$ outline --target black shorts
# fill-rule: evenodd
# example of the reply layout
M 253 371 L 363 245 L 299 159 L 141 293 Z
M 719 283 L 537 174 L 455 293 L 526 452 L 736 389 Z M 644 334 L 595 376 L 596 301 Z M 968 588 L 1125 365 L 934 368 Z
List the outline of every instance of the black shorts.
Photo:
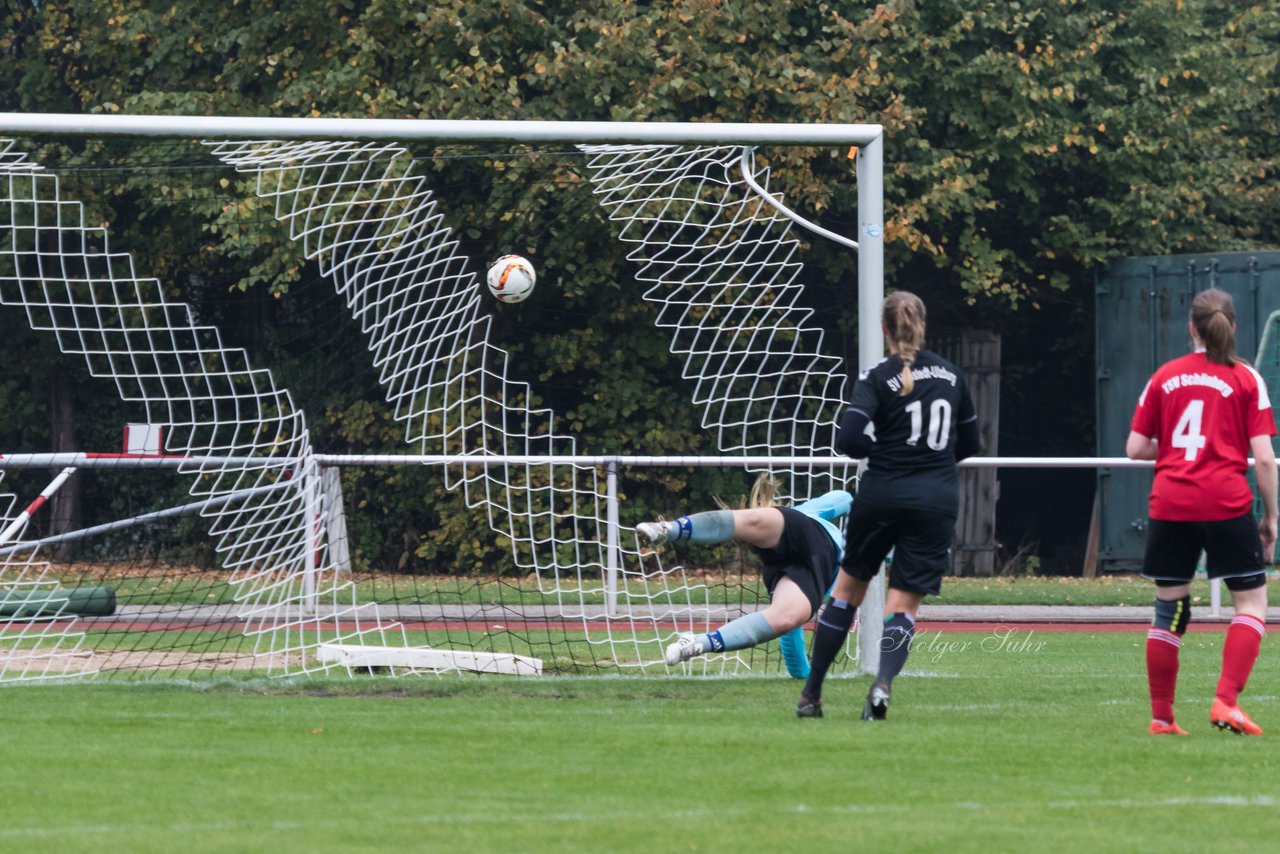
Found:
M 867 582 L 874 578 L 891 550 L 894 554 L 888 577 L 888 586 L 905 592 L 936 596 L 940 592 L 941 579 L 950 569 L 956 522 L 956 515 L 934 511 L 886 507 L 855 499 L 848 521 L 846 549 L 843 567 L 853 577 Z
M 836 575 L 836 546 L 822 524 L 816 520 L 791 508 L 779 508 L 784 518 L 783 532 L 779 544 L 771 549 L 755 548 L 762 561 L 762 578 L 771 597 L 780 579 L 788 576 L 805 593 L 811 605 L 811 615 L 817 611 Z
M 1183 583 L 1193 581 L 1201 553 L 1205 554 L 1207 576 L 1211 579 L 1220 578 L 1229 580 L 1255 576 L 1265 572 L 1265 562 L 1256 520 L 1250 512 L 1231 519 L 1206 522 L 1186 522 L 1150 519 L 1146 541 L 1142 575 L 1160 582 Z M 1231 589 L 1250 589 L 1229 583 Z

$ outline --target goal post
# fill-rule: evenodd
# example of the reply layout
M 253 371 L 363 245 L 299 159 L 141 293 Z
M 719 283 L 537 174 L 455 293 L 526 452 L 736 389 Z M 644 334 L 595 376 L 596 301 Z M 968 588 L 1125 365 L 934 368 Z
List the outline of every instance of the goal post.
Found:
M 508 373 L 507 353 L 488 337 L 492 321 L 479 293 L 476 264 L 442 220 L 448 205 L 403 146 L 407 142 L 574 145 L 585 159 L 580 171 L 630 251 L 673 353 L 685 359 L 684 374 L 723 455 L 784 460 L 829 452 L 850 370 L 824 346 L 821 331 L 792 295 L 802 288 L 794 227 L 809 226 L 764 189 L 770 176 L 742 154 L 753 145 L 856 147 L 858 368 L 867 368 L 884 356 L 879 314 L 883 293 L 883 139 L 879 125 L 393 120 L 34 114 L 0 114 L 0 137 L 179 139 L 204 141 L 210 162 L 250 177 L 300 256 L 317 264 L 359 326 L 409 451 L 522 460 L 493 467 L 441 462 L 445 486 L 488 512 L 495 535 L 509 541 L 515 563 L 533 579 L 538 601 L 500 602 L 499 615 L 542 609 L 546 621 L 579 624 L 583 644 L 601 646 L 608 661 L 658 671 L 663 634 L 710 624 L 724 610 L 666 556 L 648 554 L 619 534 L 617 469 L 570 461 L 578 450 L 553 411 L 535 406 L 536 390 Z M 56 328 L 63 352 L 82 356 L 91 373 L 116 379 L 123 400 L 141 403 L 137 419 L 163 427 L 164 454 L 178 458 L 235 588 L 232 595 L 254 641 L 253 654 L 284 673 L 352 666 L 333 646 L 345 642 L 379 651 L 410 644 L 403 617 L 385 618 L 349 578 L 330 517 L 337 493 L 321 467 L 305 413 L 271 377 L 271 366 L 256 364 L 136 266 L 129 252 L 106 251 L 108 236 L 18 144 L 0 150 L 0 171 L 8 175 L 9 246 L 0 246 L 0 304 L 26 308 L 34 328 Z M 847 476 L 840 467 L 787 466 L 764 460 L 756 467 L 788 478 L 788 493 L 798 500 Z M 877 667 L 882 587 L 864 605 L 859 636 L 861 667 Z M 474 646 L 458 651 L 448 625 L 420 630 L 454 652 L 431 661 L 473 660 Z M 704 672 L 751 666 L 729 655 Z M 36 555 L 9 552 L 29 576 Z M 17 627 L 28 642 L 34 623 Z M 492 654 L 524 657 L 524 648 Z

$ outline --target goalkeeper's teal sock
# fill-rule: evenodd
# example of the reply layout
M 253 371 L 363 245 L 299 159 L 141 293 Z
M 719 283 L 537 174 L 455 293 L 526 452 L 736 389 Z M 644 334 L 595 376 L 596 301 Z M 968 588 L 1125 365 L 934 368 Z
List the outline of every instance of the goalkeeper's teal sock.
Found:
M 703 646 L 707 652 L 720 652 L 750 647 L 774 638 L 777 634 L 760 611 L 735 619 L 718 630 L 706 635 Z
M 683 516 L 669 523 L 669 541 L 676 542 L 681 541 L 695 543 L 714 543 L 725 542 L 732 539 L 734 534 L 734 515 L 732 510 L 718 510 L 697 513 L 690 516 Z
M 809 674 L 810 668 L 805 646 L 803 627 L 797 627 L 780 636 L 780 645 L 785 666 L 788 673 L 792 678 L 805 679 Z

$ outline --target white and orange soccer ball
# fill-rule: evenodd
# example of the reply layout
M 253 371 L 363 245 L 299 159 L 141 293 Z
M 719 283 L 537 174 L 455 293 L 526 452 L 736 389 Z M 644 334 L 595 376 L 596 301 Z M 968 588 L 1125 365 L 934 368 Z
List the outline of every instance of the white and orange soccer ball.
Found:
M 496 299 L 506 303 L 518 303 L 524 301 L 532 292 L 536 283 L 536 273 L 532 264 L 520 255 L 504 255 L 496 260 L 489 268 L 487 274 L 487 285 Z

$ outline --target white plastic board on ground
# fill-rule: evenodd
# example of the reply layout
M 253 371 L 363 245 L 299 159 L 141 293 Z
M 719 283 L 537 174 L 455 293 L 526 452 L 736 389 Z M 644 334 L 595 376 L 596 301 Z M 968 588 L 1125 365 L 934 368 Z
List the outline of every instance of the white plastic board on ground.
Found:
M 542 659 L 509 654 L 405 647 L 369 646 L 335 643 L 322 643 L 318 650 L 318 660 L 325 664 L 336 664 L 350 668 L 396 668 L 437 672 L 455 670 L 516 675 L 541 675 L 543 667 Z

